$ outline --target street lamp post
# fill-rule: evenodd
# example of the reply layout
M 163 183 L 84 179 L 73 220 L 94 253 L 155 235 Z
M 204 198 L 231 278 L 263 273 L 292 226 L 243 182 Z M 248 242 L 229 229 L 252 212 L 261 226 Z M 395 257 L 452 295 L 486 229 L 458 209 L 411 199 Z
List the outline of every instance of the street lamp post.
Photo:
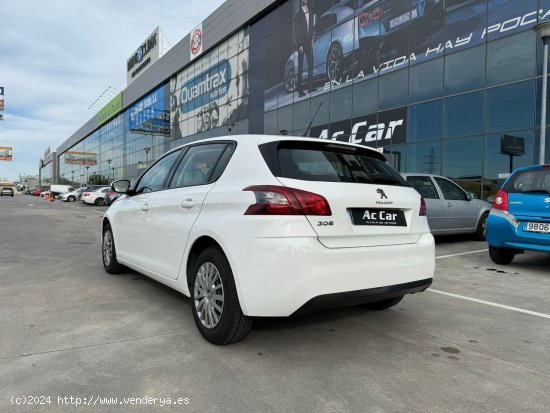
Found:
M 108 167 L 108 182 L 110 179 L 110 170 L 109 172 L 110 165 L 112 161 L 112 159 L 107 159 Z
M 88 165 L 84 168 L 86 168 L 86 185 L 89 185 L 89 174 L 88 176 L 89 165 Z
M 148 158 L 149 160 L 148 154 L 151 148 L 149 147 L 145 147 L 144 149 L 146 153 L 146 164 L 147 166 L 149 161 Z
M 534 29 L 543 41 L 544 45 L 543 68 L 542 96 L 541 111 L 541 129 L 540 134 L 539 157 L 539 164 L 545 164 L 546 132 L 546 123 L 547 101 L 547 94 L 548 62 L 548 49 L 550 42 L 550 22 L 546 22 L 535 26 Z

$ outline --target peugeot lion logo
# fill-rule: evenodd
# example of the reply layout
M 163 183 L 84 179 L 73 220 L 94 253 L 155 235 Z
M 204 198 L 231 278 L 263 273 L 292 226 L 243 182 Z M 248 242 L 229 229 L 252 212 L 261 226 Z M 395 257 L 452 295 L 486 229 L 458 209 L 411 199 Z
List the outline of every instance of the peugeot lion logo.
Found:
M 378 188 L 377 191 L 377 192 L 380 196 L 380 199 L 388 199 L 385 193 L 382 189 Z

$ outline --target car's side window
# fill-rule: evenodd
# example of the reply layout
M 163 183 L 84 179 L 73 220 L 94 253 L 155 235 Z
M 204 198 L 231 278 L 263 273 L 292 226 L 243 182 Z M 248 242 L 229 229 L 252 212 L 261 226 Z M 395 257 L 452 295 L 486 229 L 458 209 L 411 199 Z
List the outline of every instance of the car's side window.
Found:
M 464 191 L 457 185 L 445 179 L 434 177 L 441 190 L 445 199 L 450 200 L 456 200 L 467 201 L 468 197 Z
M 435 186 L 431 180 L 428 176 L 407 176 L 406 180 L 423 198 L 428 199 L 440 199 L 440 197 Z
M 169 154 L 162 158 L 151 167 L 141 178 L 135 190 L 137 194 L 157 191 L 163 189 L 165 181 L 174 163 L 182 151 L 178 150 Z
M 227 143 L 218 143 L 214 144 L 207 144 L 194 146 L 190 148 L 183 158 L 174 174 L 171 182 L 168 188 L 175 188 L 191 186 L 202 185 L 209 183 L 215 168 L 220 158 L 227 146 Z

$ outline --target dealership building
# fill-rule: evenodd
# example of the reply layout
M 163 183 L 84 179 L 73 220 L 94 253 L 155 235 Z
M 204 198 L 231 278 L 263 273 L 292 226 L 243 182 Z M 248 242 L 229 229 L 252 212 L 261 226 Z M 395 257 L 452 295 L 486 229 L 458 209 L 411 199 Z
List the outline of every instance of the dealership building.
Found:
M 419 172 L 445 175 L 485 200 L 512 168 L 538 163 L 540 140 L 543 42 L 532 28 L 536 25 L 550 20 L 550 0 L 228 0 L 164 55 L 160 56 L 160 33 L 157 28 L 127 61 L 128 86 L 53 152 L 48 149 L 40 163 L 40 184 L 67 183 L 77 186 L 108 182 L 121 177 L 134 179 L 165 152 L 181 144 L 209 137 L 242 134 L 269 134 L 305 136 L 356 143 L 373 147 L 385 153 L 390 163 L 401 172 Z M 546 145 L 546 162 L 550 163 L 550 144 Z

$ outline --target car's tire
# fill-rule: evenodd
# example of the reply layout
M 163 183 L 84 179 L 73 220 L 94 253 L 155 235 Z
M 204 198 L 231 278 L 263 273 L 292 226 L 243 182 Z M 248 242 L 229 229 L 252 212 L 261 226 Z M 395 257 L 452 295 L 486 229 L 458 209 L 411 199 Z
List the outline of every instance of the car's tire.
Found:
M 67 200 L 70 202 L 75 202 L 76 200 L 77 199 L 73 196 L 69 196 Z
M 294 64 L 292 60 L 289 60 L 286 65 L 285 67 L 284 80 L 284 84 L 285 90 L 289 93 L 291 93 L 295 91 L 296 87 L 296 70 Z
M 326 74 L 329 81 L 335 80 L 339 82 L 341 80 L 343 72 L 343 54 L 342 49 L 338 43 L 333 43 L 330 48 L 327 57 L 327 61 Z
M 252 324 L 252 319 L 242 313 L 232 272 L 230 265 L 223 251 L 218 247 L 209 247 L 200 254 L 192 266 L 192 274 L 190 288 L 193 316 L 197 327 L 203 337 L 211 343 L 219 345 L 234 343 L 245 338 L 249 332 Z
M 104 202 L 103 202 L 102 198 L 96 198 L 94 201 L 94 205 L 97 206 L 103 205 Z
M 497 264 L 502 265 L 506 265 L 512 262 L 513 258 L 514 258 L 515 254 L 513 250 L 508 248 L 500 248 L 489 246 L 489 254 L 492 261 Z
M 102 239 L 102 251 L 102 259 L 105 271 L 110 274 L 118 274 L 122 273 L 126 271 L 126 267 L 118 263 L 117 259 L 116 250 L 113 233 L 110 224 L 106 224 L 103 230 Z
M 400 296 L 396 297 L 383 300 L 362 304 L 362 307 L 372 310 L 378 311 L 387 309 L 392 307 L 398 304 L 403 298 L 403 296 Z
M 480 241 L 484 241 L 486 240 L 486 236 L 487 222 L 489 213 L 485 212 L 480 218 L 478 222 L 475 234 L 475 239 Z

